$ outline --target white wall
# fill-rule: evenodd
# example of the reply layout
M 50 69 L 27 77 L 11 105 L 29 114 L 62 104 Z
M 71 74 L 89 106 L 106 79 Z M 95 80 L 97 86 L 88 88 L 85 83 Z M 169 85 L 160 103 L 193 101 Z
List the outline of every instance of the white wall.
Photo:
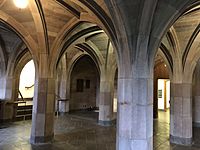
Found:
M 159 94 L 158 97 L 158 109 L 164 110 L 164 80 L 162 79 L 158 79 L 158 91 L 161 90 L 162 90 L 162 98 L 159 98 Z
M 170 81 L 169 79 L 166 83 L 166 94 L 167 108 L 171 107 L 170 106 Z
M 162 98 L 159 98 L 159 95 L 158 98 L 158 109 L 162 110 L 166 109 L 164 107 L 164 100 L 165 86 L 165 81 L 166 83 L 166 108 L 169 108 L 170 106 L 170 102 L 169 104 L 170 98 L 170 80 L 164 79 L 158 79 L 158 91 L 161 90 L 162 90 Z

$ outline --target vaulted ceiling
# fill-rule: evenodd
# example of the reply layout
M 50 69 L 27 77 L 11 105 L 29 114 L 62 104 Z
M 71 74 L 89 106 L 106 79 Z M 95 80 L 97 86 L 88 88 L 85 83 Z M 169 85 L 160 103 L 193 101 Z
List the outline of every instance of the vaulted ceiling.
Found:
M 0 47 L 8 57 L 12 52 L 17 50 L 21 47 L 24 46 L 22 34 L 27 34 L 27 38 L 31 37 L 35 43 L 40 43 L 42 38 L 40 33 L 44 30 L 44 36 L 50 52 L 54 47 L 55 43 L 64 32 L 68 32 L 67 36 L 63 35 L 66 43 L 69 39 L 78 34 L 81 36 L 71 43 L 75 52 L 78 46 L 80 49 L 80 44 L 86 43 L 92 47 L 92 45 L 98 49 L 102 57 L 106 59 L 106 54 L 108 50 L 109 36 L 105 33 L 112 33 L 112 25 L 109 24 L 112 19 L 106 6 L 104 0 L 45 0 L 29 0 L 29 4 L 27 8 L 23 9 L 20 9 L 15 6 L 12 0 L 0 0 L 0 16 L 5 19 L 0 21 Z M 193 44 L 196 44 L 195 48 L 200 48 L 200 37 L 199 33 L 200 29 L 200 5 L 186 12 L 178 19 L 163 38 L 160 51 L 162 51 L 169 62 L 169 64 L 173 65 L 173 56 L 178 50 L 183 57 L 183 62 Z M 103 31 L 104 27 L 100 22 L 103 22 L 110 27 Z M 160 62 L 162 57 L 157 55 L 156 62 Z M 84 32 L 90 28 L 94 28 L 86 34 Z M 87 21 L 93 20 L 93 23 L 87 23 Z M 19 33 L 18 30 L 23 31 L 23 33 Z M 77 25 L 77 22 L 84 22 Z M 66 49 L 63 49 L 63 54 L 64 52 Z M 5 23 L 9 21 L 9 24 Z
M 172 64 L 170 65 L 173 65 L 173 58 L 178 56 L 174 56 L 176 55 L 179 55 L 180 59 L 182 58 L 183 65 L 185 63 L 188 53 L 192 48 L 193 45 L 195 45 L 196 50 L 200 49 L 200 6 L 198 6 L 184 13 L 174 24 L 163 38 L 162 41 L 161 45 L 161 49 L 167 58 L 170 63 L 170 60 Z M 156 60 L 158 62 L 160 62 L 159 58 L 161 59 L 163 58 L 159 56 Z
M 102 19 L 108 18 L 109 14 L 105 4 L 103 0 L 93 1 L 91 5 L 88 1 L 57 0 L 47 0 L 43 1 L 39 0 L 29 0 L 29 4 L 27 8 L 23 9 L 17 8 L 14 4 L 13 0 L 0 0 L 0 17 L 4 19 L 0 19 L 0 46 L 8 60 L 10 53 L 18 50 L 22 46 L 26 45 L 23 38 L 27 37 L 32 39 L 32 43 L 38 44 L 42 43 L 42 39 L 46 39 L 46 47 L 51 51 L 56 40 L 58 40 L 66 32 L 67 37 L 69 38 L 73 36 L 73 34 L 80 33 L 84 29 L 94 26 L 98 25 L 87 23 L 87 19 L 93 19 L 93 23 L 97 23 L 101 22 L 96 18 L 92 18 L 97 14 L 102 16 L 101 13 L 103 13 L 105 17 L 98 17 Z M 96 35 L 96 38 L 101 39 L 101 41 L 96 40 L 97 46 L 103 52 L 106 48 L 104 42 L 104 37 L 107 44 L 108 40 L 108 37 L 105 33 L 101 35 Z M 97 32 L 103 32 L 103 30 L 98 27 L 98 31 L 92 30 L 91 33 L 85 34 L 79 34 L 85 37 L 90 36 L 85 40 L 91 41 L 96 39 L 91 36 Z M 63 37 L 66 41 L 69 40 L 65 37 Z M 77 23 L 81 21 L 85 23 Z M 80 41 L 80 37 L 76 40 Z M 18 32 L 22 30 L 22 33 Z M 40 33 L 44 32 L 44 34 Z M 62 50 L 65 51 L 66 49 Z

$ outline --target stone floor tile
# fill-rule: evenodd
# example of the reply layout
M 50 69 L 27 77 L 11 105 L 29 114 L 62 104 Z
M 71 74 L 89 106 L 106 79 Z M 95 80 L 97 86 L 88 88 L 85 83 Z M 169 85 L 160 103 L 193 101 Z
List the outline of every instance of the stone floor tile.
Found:
M 50 144 L 31 145 L 29 142 L 30 133 L 31 129 L 31 121 L 25 121 L 17 122 L 6 124 L 0 124 L 0 150 L 116 150 L 116 126 L 106 127 L 99 126 L 97 123 L 98 113 L 78 112 L 74 112 L 65 116 L 55 117 L 55 132 L 54 141 Z M 154 150 L 200 150 L 200 128 L 194 128 L 194 143 L 192 147 L 170 144 L 169 139 L 169 113 L 159 112 L 159 119 L 154 120 L 154 132 L 153 130 L 154 138 Z

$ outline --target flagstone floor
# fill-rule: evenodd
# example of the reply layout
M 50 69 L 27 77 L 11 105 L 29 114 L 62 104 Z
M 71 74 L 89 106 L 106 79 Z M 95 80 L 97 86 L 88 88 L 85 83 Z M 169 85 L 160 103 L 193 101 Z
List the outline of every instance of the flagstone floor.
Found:
M 30 145 L 29 140 L 31 125 L 31 121 L 23 121 L 6 124 L 0 124 L 0 150 L 115 150 L 116 133 L 116 129 L 115 125 L 110 127 L 104 127 L 100 126 L 96 123 L 97 121 L 97 113 L 79 112 L 73 112 L 75 113 L 65 115 L 63 116 L 55 117 L 55 135 L 54 140 L 52 143 L 36 145 Z M 159 119 L 154 120 L 154 150 L 200 150 L 200 128 L 194 128 L 194 142 L 193 146 L 182 146 L 169 143 L 169 112 L 159 112 Z

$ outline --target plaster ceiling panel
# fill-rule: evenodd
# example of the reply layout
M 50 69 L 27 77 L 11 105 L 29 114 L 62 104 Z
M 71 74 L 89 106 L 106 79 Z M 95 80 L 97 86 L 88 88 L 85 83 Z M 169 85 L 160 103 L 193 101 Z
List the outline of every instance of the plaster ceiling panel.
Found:
M 183 53 L 193 33 L 200 22 L 200 11 L 196 11 L 196 12 L 191 13 L 181 17 L 181 18 L 177 20 L 177 21 L 174 25 L 174 27 L 176 31 L 178 38 L 178 39 L 180 43 L 180 49 L 182 52 Z
M 37 37 L 36 30 L 32 15 L 30 9 L 28 7 L 24 9 L 20 9 L 15 6 L 12 0 L 6 0 L 1 7 L 1 10 L 13 18 L 18 22 L 23 25 L 26 29 L 32 36 L 35 41 L 37 41 Z
M 108 42 L 108 37 L 105 33 L 101 33 L 103 34 L 100 34 L 91 38 L 90 40 L 95 44 L 102 54 L 104 58 L 106 57 Z
M 88 23 L 89 22 L 86 22 L 82 23 L 75 27 L 73 31 L 70 35 L 70 37 L 81 31 L 90 27 L 96 26 L 96 24 Z
M 45 20 L 47 24 L 47 28 L 50 42 L 49 41 L 50 45 L 51 46 L 54 40 L 58 34 L 59 32 L 63 27 L 66 24 L 75 16 L 72 14 L 66 9 L 57 3 L 56 1 L 52 0 L 45 0 L 45 2 L 43 2 L 43 7 L 45 18 Z
M 96 0 L 97 4 L 100 6 L 102 7 L 100 8 L 104 8 L 103 9 L 109 17 L 111 17 L 108 9 L 106 4 L 105 4 L 104 0 Z
M 86 11 L 85 10 L 73 2 L 71 1 L 73 0 L 62 0 L 65 2 L 80 12 Z M 75 1 L 76 1 L 77 0 L 75 0 Z
M 7 27 L 4 24 L 0 23 L 0 37 L 2 41 L 1 42 L 2 45 L 1 45 L 8 54 L 14 52 L 12 51 L 16 50 L 17 46 L 22 42 L 20 38 L 19 38 L 17 34 L 16 34 Z
M 99 34 L 95 36 L 91 37 L 91 40 L 100 50 L 105 51 L 103 50 L 107 49 L 108 37 L 105 33 L 100 33 L 102 34 Z

